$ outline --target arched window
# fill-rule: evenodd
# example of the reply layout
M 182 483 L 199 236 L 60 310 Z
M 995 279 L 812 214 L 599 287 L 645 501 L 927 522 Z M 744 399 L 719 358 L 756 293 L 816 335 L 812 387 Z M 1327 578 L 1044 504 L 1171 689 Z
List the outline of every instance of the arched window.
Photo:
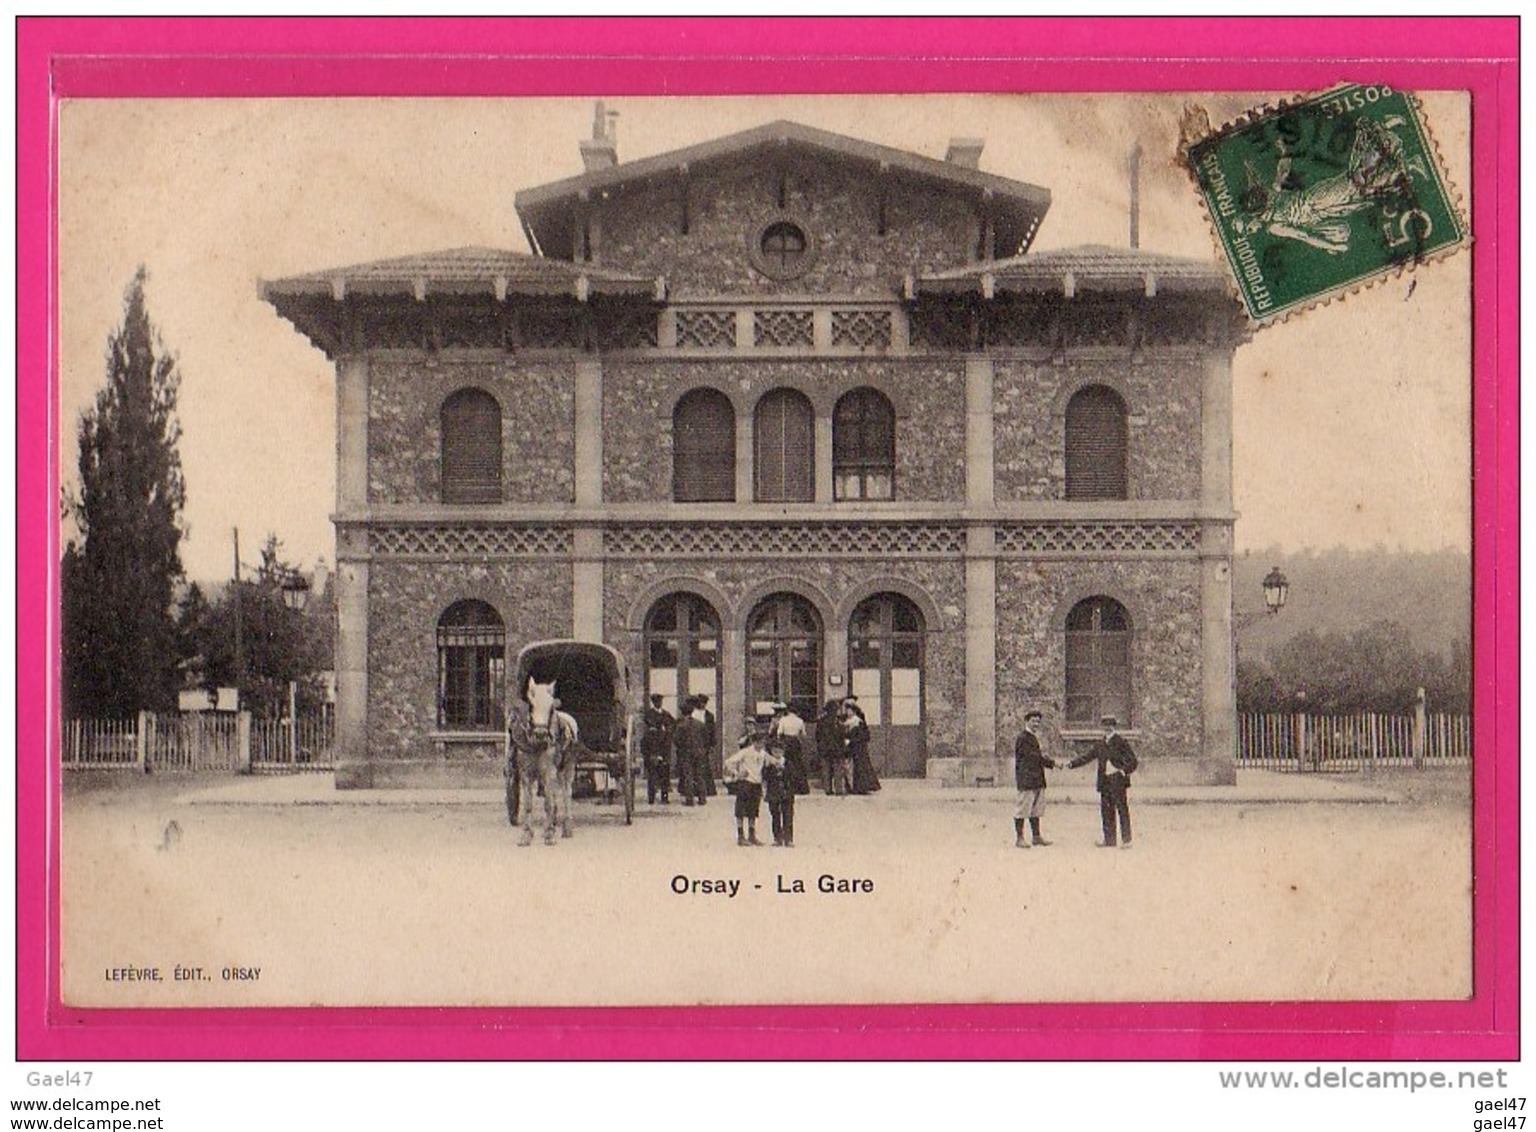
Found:
M 1107 596 L 1095 596 L 1077 603 L 1068 614 L 1065 627 L 1066 685 L 1066 712 L 1068 725 L 1097 727 L 1104 715 L 1114 716 L 1123 728 L 1131 725 L 1131 669 L 1130 662 L 1132 627 L 1129 615 L 1120 603 Z
M 664 709 L 677 716 L 679 701 L 691 695 L 708 694 L 717 706 L 719 701 L 719 666 L 721 631 L 719 615 L 710 603 L 694 594 L 682 592 L 665 596 L 653 605 L 646 618 L 644 631 L 647 693 L 662 695 Z
M 505 678 L 505 630 L 503 620 L 492 606 L 480 600 L 463 600 L 452 605 L 442 614 L 437 627 L 438 663 L 438 727 L 447 730 L 499 730 L 503 725 L 503 702 Z
M 1075 393 L 1067 406 L 1065 422 L 1066 499 L 1071 500 L 1122 500 L 1128 498 L 1127 462 L 1128 432 L 1126 407 L 1118 393 L 1106 386 L 1090 385 Z
M 673 414 L 673 499 L 679 502 L 718 502 L 735 500 L 735 412 L 730 400 L 722 393 L 713 389 L 701 388 L 691 391 L 678 401 Z
M 779 700 L 788 704 L 804 719 L 814 719 L 819 713 L 818 696 L 822 687 L 822 621 L 814 606 L 805 598 L 789 593 L 777 593 L 760 602 L 748 619 L 747 709 L 752 712 L 759 705 Z
M 835 498 L 840 500 L 857 499 L 890 500 L 894 494 L 895 436 L 895 414 L 890 402 L 881 392 L 871 388 L 860 388 L 847 393 L 837 402 L 833 416 L 833 453 Z
M 814 500 L 814 413 L 811 403 L 803 394 L 791 389 L 778 389 L 765 394 L 758 403 L 754 421 L 755 499 L 760 502 L 809 502 Z
M 466 504 L 500 502 L 502 497 L 502 442 L 500 406 L 496 399 L 484 390 L 469 388 L 456 391 L 444 401 L 440 412 L 441 428 L 441 488 L 443 503 Z

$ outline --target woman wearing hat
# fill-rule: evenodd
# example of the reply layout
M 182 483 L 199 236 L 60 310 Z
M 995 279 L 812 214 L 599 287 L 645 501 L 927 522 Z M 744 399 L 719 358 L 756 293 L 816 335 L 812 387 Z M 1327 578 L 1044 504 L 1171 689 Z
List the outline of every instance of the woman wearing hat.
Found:
M 843 703 L 846 711 L 845 733 L 848 761 L 851 768 L 851 793 L 858 795 L 869 794 L 880 790 L 881 786 L 869 753 L 870 730 L 865 717 L 854 696 L 848 696 Z

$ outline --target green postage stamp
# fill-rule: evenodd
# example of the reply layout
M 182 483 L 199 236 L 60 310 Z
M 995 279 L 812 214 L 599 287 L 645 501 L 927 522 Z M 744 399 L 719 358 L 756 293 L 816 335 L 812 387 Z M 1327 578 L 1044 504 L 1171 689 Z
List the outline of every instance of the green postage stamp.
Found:
M 1409 94 L 1380 84 L 1343 86 L 1272 109 L 1260 110 L 1186 146 L 1185 155 L 1251 320 L 1263 324 L 1452 251 L 1466 242 L 1467 228 L 1415 99 Z

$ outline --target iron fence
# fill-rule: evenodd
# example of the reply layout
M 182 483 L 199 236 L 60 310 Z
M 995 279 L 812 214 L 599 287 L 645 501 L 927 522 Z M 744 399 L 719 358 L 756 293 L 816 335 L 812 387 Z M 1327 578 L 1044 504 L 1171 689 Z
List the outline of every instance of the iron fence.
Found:
M 1471 757 L 1471 730 L 1468 716 L 1442 713 L 1401 715 L 1374 713 L 1335 715 L 1273 713 L 1245 713 L 1238 716 L 1237 766 L 1283 771 L 1318 772 L 1368 771 L 1377 767 L 1401 767 L 1428 768 L 1469 764 Z

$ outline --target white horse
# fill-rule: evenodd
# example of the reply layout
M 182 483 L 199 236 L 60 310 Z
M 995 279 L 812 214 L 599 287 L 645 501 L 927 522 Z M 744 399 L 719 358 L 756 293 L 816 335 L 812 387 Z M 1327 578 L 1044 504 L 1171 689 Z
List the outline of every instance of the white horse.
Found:
M 552 846 L 556 840 L 555 829 L 558 821 L 563 837 L 571 837 L 570 810 L 572 787 L 576 767 L 579 732 L 576 719 L 556 707 L 556 681 L 540 685 L 530 676 L 525 691 L 528 711 L 512 713 L 508 726 L 509 752 L 507 775 L 518 774 L 519 802 L 516 823 L 523 827 L 519 845 L 526 846 L 533 842 L 532 809 L 535 791 L 542 787 L 545 809 L 544 843 Z

